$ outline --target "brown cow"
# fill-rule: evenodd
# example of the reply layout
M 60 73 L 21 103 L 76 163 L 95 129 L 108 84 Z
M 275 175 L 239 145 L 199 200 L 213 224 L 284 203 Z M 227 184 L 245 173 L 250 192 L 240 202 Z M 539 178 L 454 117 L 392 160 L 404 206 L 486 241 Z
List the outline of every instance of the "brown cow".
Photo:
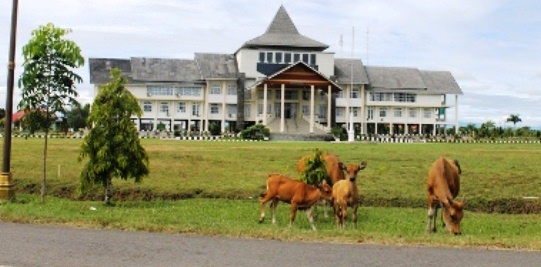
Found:
M 259 224 L 263 222 L 265 218 L 265 211 L 266 203 L 271 200 L 272 223 L 275 224 L 275 210 L 279 200 L 291 204 L 290 227 L 295 219 L 297 210 L 305 210 L 307 216 L 313 230 L 316 230 L 311 212 L 311 207 L 321 199 L 332 200 L 332 188 L 324 181 L 319 187 L 315 187 L 303 182 L 294 180 L 279 174 L 269 174 L 267 181 L 267 192 L 261 196 L 260 205 L 261 216 L 259 220 Z
M 324 160 L 327 176 L 327 180 L 332 187 L 338 181 L 346 179 L 346 174 L 347 176 L 348 179 L 355 179 L 360 166 L 356 164 L 348 164 L 347 166 L 340 162 L 337 156 L 333 154 L 327 152 L 323 152 L 320 157 L 323 162 Z M 306 165 L 309 158 L 314 157 L 314 154 L 304 155 L 298 162 L 297 165 L 297 169 L 299 173 L 305 172 L 307 167 Z M 324 211 L 324 216 L 328 217 L 326 208 Z
M 336 224 L 340 228 L 344 228 L 346 223 L 347 215 L 347 208 L 348 206 L 352 207 L 352 219 L 354 226 L 356 226 L 357 220 L 357 211 L 359 203 L 359 191 L 356 182 L 356 178 L 358 171 L 365 169 L 367 164 L 364 160 L 361 164 L 356 167 L 353 171 L 355 175 L 351 177 L 347 180 L 341 180 L 333 185 L 333 206 L 335 217 Z
M 461 169 L 458 161 L 440 157 L 432 165 L 428 173 L 427 188 L 428 216 L 428 221 L 426 229 L 429 232 L 436 232 L 436 220 L 438 208 L 442 207 L 442 217 L 446 227 L 447 231 L 456 235 L 461 234 L 460 223 L 463 217 L 463 203 L 459 201 L 454 200 L 459 193 L 460 187 L 460 179 Z

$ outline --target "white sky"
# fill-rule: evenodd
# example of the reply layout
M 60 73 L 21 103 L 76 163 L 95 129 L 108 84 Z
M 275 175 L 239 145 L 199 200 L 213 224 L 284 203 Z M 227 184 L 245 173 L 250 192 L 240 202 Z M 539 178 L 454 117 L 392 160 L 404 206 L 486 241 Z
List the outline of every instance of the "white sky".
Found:
M 460 123 L 481 123 L 491 120 L 502 126 L 512 126 L 504 121 L 511 114 L 519 114 L 522 121 L 518 126 L 541 127 L 541 87 L 541 1 L 535 0 L 438 0 L 320 0 L 304 1 L 282 0 L 253 1 L 247 0 L 113 0 L 65 0 L 31 1 L 19 0 L 15 80 L 21 75 L 22 48 L 31 37 L 31 31 L 51 21 L 55 26 L 74 30 L 68 37 L 82 48 L 84 58 L 95 57 L 126 58 L 135 57 L 193 58 L 195 52 L 233 53 L 245 42 L 264 33 L 282 3 L 301 34 L 329 45 L 328 51 L 335 52 L 337 57 L 350 58 L 353 50 L 354 57 L 362 59 L 365 65 L 380 66 L 414 67 L 425 70 L 450 70 L 465 94 L 459 97 Z M 0 64 L 7 66 L 9 47 L 12 1 L 0 1 Z M 84 83 L 77 85 L 83 102 L 92 102 L 93 90 L 89 82 L 88 65 L 76 71 L 84 78 Z M 0 107 L 5 107 L 7 68 L 0 72 Z M 21 93 L 15 88 L 15 109 Z M 356 33 L 352 42 L 352 30 Z

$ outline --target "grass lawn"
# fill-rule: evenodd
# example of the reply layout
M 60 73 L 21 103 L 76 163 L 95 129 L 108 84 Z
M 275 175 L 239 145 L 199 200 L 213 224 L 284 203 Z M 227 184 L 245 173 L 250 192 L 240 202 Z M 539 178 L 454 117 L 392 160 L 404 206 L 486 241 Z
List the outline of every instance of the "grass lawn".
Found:
M 78 191 L 79 175 L 83 165 L 77 161 L 80 139 L 50 139 L 47 164 L 47 176 L 50 194 L 45 204 L 40 203 L 38 196 L 42 177 L 43 139 L 14 138 L 12 148 L 12 171 L 17 191 L 17 202 L 0 204 L 0 219 L 7 221 L 62 224 L 78 226 L 178 233 L 190 233 L 287 240 L 301 240 L 321 242 L 356 242 L 488 247 L 541 250 L 540 201 L 522 197 L 539 197 L 541 185 L 538 160 L 541 156 L 540 144 L 390 144 L 303 142 L 236 142 L 141 140 L 150 157 L 150 175 L 139 184 L 129 181 L 113 180 L 116 206 L 110 207 L 101 205 L 102 191 L 98 188 L 84 195 Z M 303 212 L 299 212 L 293 227 L 287 227 L 288 204 L 280 204 L 278 210 L 278 225 L 272 225 L 269 219 L 262 224 L 258 224 L 259 213 L 258 196 L 265 190 L 265 180 L 268 173 L 277 172 L 297 178 L 296 162 L 302 156 L 317 149 L 337 154 L 344 163 L 360 163 L 363 159 L 368 162 L 367 168 L 361 172 L 358 182 L 362 197 L 358 228 L 349 227 L 343 231 L 337 230 L 332 219 L 319 216 L 316 221 L 318 232 L 312 232 Z M 429 166 L 439 155 L 459 159 L 463 172 L 461 179 L 461 195 L 466 197 L 466 214 L 462 224 L 463 235 L 457 237 L 444 234 L 440 225 L 438 234 L 428 234 L 424 232 L 426 217 L 424 184 Z

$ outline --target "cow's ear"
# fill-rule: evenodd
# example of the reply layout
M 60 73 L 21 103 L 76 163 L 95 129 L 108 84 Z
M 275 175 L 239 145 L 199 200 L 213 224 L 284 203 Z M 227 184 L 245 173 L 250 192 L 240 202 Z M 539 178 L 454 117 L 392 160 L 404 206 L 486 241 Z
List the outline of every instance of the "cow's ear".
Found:
M 367 164 L 367 162 L 366 161 L 362 161 L 360 165 L 359 166 L 360 170 L 362 170 L 366 168 Z
M 341 162 L 339 162 L 338 165 L 340 169 L 344 171 L 347 170 L 346 166 Z

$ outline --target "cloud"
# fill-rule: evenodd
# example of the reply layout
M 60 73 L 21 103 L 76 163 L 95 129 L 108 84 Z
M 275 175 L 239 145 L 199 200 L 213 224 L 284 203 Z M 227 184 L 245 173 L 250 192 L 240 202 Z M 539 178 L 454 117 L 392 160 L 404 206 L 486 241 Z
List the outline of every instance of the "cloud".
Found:
M 272 0 L 255 3 L 248 0 L 202 0 L 198 1 L 176 0 L 151 1 L 145 0 L 88 1 L 78 0 L 51 0 L 47 1 L 23 1 L 19 3 L 19 18 L 17 38 L 17 60 L 16 77 L 20 76 L 21 48 L 28 40 L 33 29 L 48 22 L 74 30 L 69 37 L 81 47 L 85 57 L 106 57 L 127 58 L 135 56 L 178 58 L 191 58 L 197 52 L 234 53 L 244 42 L 260 35 L 265 31 L 279 7 L 283 5 L 302 34 L 331 46 L 328 50 L 337 57 L 350 57 L 353 49 L 354 56 L 369 65 L 417 67 L 426 70 L 450 70 L 464 92 L 459 101 L 460 120 L 482 122 L 486 119 L 500 120 L 512 113 L 521 113 L 524 125 L 541 124 L 535 104 L 541 102 L 541 92 L 538 85 L 541 78 L 541 35 L 534 33 L 541 32 L 541 1 L 482 0 L 476 1 L 454 0 L 388 0 L 339 1 L 321 0 L 308 1 Z M 11 1 L 0 1 L 0 34 L 0 64 L 7 62 Z M 93 88 L 88 82 L 88 66 L 77 70 L 86 83 L 79 85 L 82 98 L 91 101 Z M 6 72 L 0 72 L 0 86 L 6 85 Z

